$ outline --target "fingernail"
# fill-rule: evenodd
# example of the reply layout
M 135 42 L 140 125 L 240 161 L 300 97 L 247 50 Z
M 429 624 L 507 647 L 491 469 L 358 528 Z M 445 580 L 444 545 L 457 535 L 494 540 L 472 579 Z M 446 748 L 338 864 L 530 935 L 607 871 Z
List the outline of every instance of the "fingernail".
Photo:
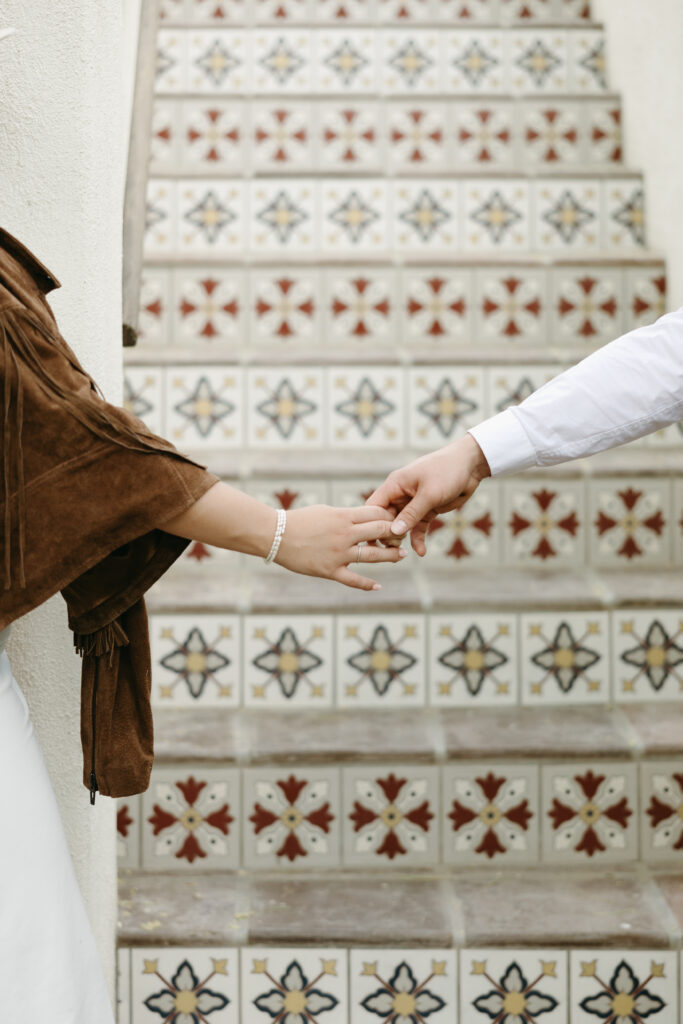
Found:
M 407 529 L 406 523 L 401 520 L 397 520 L 392 523 L 391 528 L 392 533 L 396 535 L 401 535 L 405 533 Z
M 381 584 L 377 583 L 375 583 L 372 588 L 373 591 L 378 591 L 382 589 L 382 588 Z
M 399 559 L 403 559 L 403 558 L 407 557 L 408 553 L 405 549 L 401 548 L 399 548 Z

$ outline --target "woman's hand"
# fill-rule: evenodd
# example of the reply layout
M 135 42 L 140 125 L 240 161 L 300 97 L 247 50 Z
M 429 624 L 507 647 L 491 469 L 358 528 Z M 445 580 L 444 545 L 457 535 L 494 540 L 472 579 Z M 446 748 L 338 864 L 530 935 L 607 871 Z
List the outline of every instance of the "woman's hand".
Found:
M 286 530 L 275 561 L 294 572 L 331 579 L 350 587 L 369 591 L 381 589 L 379 584 L 357 572 L 358 544 L 362 544 L 360 561 L 362 565 L 383 562 L 399 562 L 407 553 L 401 548 L 375 546 L 374 541 L 392 538 L 391 527 L 395 515 L 386 509 L 368 505 L 350 509 L 343 509 L 322 505 L 288 511 Z
M 397 518 L 390 529 L 396 539 L 410 531 L 412 547 L 420 557 L 426 554 L 425 538 L 430 523 L 439 515 L 462 507 L 475 491 L 483 478 L 490 475 L 490 469 L 481 449 L 471 435 L 466 436 L 443 448 L 420 458 L 389 475 L 386 480 L 368 499 L 368 506 L 379 506 L 397 511 Z

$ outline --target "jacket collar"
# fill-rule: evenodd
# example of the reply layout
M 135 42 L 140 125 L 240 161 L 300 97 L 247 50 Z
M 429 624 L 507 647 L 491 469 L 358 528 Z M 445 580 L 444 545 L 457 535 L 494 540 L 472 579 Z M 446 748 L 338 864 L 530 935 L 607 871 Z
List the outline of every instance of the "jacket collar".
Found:
M 0 248 L 5 249 L 31 274 L 43 293 L 48 293 L 60 287 L 61 283 L 49 269 L 21 242 L 2 227 L 0 227 Z

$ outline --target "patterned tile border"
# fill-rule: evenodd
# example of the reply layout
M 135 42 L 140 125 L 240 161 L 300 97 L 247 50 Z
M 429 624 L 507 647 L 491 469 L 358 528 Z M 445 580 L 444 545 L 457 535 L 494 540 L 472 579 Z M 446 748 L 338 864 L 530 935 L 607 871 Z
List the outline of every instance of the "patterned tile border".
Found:
M 442 866 L 493 868 L 563 865 L 588 868 L 644 862 L 653 865 L 683 865 L 683 761 L 631 761 L 521 762 L 492 760 L 433 765 L 415 764 L 286 765 L 242 768 L 212 767 L 199 763 L 156 767 L 145 795 L 117 800 L 119 864 L 151 871 L 305 871 L 350 868 L 404 871 Z
M 379 173 L 389 167 L 392 175 L 471 170 L 550 169 L 618 165 L 622 162 L 621 107 L 615 99 L 536 100 L 464 102 L 383 100 L 353 102 L 292 99 L 267 101 L 166 98 L 156 100 L 153 117 L 150 173 L 152 177 L 233 174 L 305 174 L 336 171 L 342 174 Z
M 643 252 L 646 244 L 644 195 L 641 177 L 526 177 L 510 173 L 502 177 L 438 178 L 261 178 L 249 181 L 232 178 L 150 178 L 147 190 L 147 214 L 144 254 L 147 261 L 172 256 L 176 259 L 313 256 L 329 260 L 341 255 L 392 260 L 398 255 L 438 257 L 456 251 L 471 254 L 580 254 L 585 259 Z
M 401 1024 L 426 1021 L 430 1024 L 473 1024 L 545 1021 L 549 1024 L 589 1024 L 597 1019 L 623 1024 L 638 1024 L 642 1021 L 671 1024 L 679 1019 L 680 953 L 668 950 L 570 949 L 337 948 L 307 947 L 149 947 L 120 947 L 118 953 L 118 1024 L 150 1024 L 161 1016 L 169 1020 L 193 1019 L 228 1024 L 282 1021 L 291 1024 Z
M 156 93 L 167 95 L 304 95 L 314 93 L 369 96 L 386 93 L 405 96 L 474 95 L 569 94 L 604 95 L 608 87 L 603 30 L 583 27 L 561 28 L 467 28 L 451 30 L 440 27 L 419 29 L 407 28 L 264 28 L 260 30 L 213 28 L 162 28 L 158 33 Z
M 147 263 L 143 271 L 140 316 L 140 340 L 152 360 L 158 347 L 184 346 L 200 353 L 254 351 L 265 345 L 285 350 L 302 346 L 319 348 L 322 354 L 342 346 L 350 352 L 391 355 L 403 345 L 418 357 L 425 351 L 471 355 L 471 347 L 501 346 L 512 352 L 520 345 L 538 347 L 539 357 L 550 341 L 570 346 L 596 346 L 616 338 L 623 331 L 650 324 L 666 312 L 667 298 L 664 266 L 653 264 L 634 269 L 618 265 L 535 267 L 515 265 L 488 267 L 447 267 L 436 262 L 425 266 L 399 267 L 362 264 L 344 267 L 276 266 L 243 268 L 205 265 L 169 267 Z M 501 378 L 515 374 L 514 366 L 500 370 Z M 505 400 L 504 384 L 498 400 Z
M 553 707 L 683 701 L 683 616 L 679 610 L 650 608 L 642 609 L 505 613 L 431 614 L 293 615 L 151 614 L 152 702 L 156 708 L 366 708 L 543 706 Z
M 479 25 L 504 24 L 565 23 L 572 25 L 589 23 L 591 17 L 590 0 L 449 0 L 320 0 L 219 0 L 161 0 L 160 19 L 165 25 L 218 26 L 225 25 L 252 26 L 299 24 L 345 25 L 378 22 L 399 25 L 433 21 L 443 24 Z

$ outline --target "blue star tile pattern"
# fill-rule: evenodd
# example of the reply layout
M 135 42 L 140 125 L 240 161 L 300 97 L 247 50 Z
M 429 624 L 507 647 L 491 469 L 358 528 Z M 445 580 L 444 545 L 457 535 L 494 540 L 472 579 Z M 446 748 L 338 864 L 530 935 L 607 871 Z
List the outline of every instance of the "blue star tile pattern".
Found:
M 475 87 L 481 84 L 491 70 L 500 64 L 498 59 L 485 51 L 479 42 L 475 40 L 469 45 L 464 53 L 452 63 L 462 72 L 469 83 Z
M 195 64 L 206 76 L 215 87 L 223 84 L 227 78 L 241 63 L 240 59 L 232 55 L 221 43 L 216 37 L 205 52 L 195 60 Z
M 359 383 L 354 393 L 347 399 L 339 403 L 335 407 L 336 411 L 349 420 L 358 430 L 364 439 L 371 436 L 380 422 L 395 411 L 395 406 L 381 395 L 372 380 L 368 377 L 363 377 Z
M 353 45 L 350 40 L 346 39 L 330 54 L 324 60 L 324 65 L 334 72 L 344 86 L 351 86 L 359 73 L 370 63 Z
M 446 1006 L 445 1001 L 427 987 L 431 977 L 420 983 L 415 976 L 408 962 L 402 961 L 397 966 L 392 976 L 386 982 L 375 972 L 379 987 L 362 1001 L 361 1005 L 370 1013 L 381 1018 L 383 1024 L 410 1024 L 425 1021 Z M 372 963 L 367 965 L 367 974 L 378 966 Z M 437 965 L 435 973 L 441 970 L 441 966 Z
M 360 674 L 352 685 L 355 691 L 368 678 L 378 696 L 384 696 L 394 682 L 400 682 L 403 674 L 416 664 L 417 660 L 413 655 L 401 648 L 401 644 L 405 638 L 405 632 L 393 642 L 385 625 L 379 625 L 375 629 L 369 642 L 365 643 L 355 631 L 362 649 L 347 659 L 348 664 Z
M 532 662 L 547 673 L 538 685 L 542 686 L 546 678 L 554 678 L 562 693 L 569 693 L 574 687 L 577 681 L 591 668 L 601 660 L 601 654 L 584 645 L 585 637 L 576 638 L 568 623 L 562 622 L 558 627 L 553 638 L 542 637 L 547 646 L 532 656 Z
M 633 242 L 639 246 L 645 246 L 645 198 L 643 189 L 637 189 L 628 200 L 623 203 L 612 215 L 614 220 L 628 231 Z
M 582 67 L 592 75 L 597 85 L 602 89 L 607 89 L 606 63 L 605 48 L 604 40 L 600 40 L 579 62 L 580 66 Z
M 308 213 L 300 207 L 289 197 L 285 191 L 281 190 L 267 206 L 256 214 L 256 219 L 270 230 L 280 244 L 288 244 L 296 229 L 309 218 Z
M 123 403 L 124 407 L 138 417 L 142 419 L 154 410 L 153 404 L 146 399 L 142 393 L 144 386 L 144 382 L 136 389 L 128 375 L 126 375 L 123 382 L 124 394 L 124 399 Z
M 193 627 L 183 641 L 177 642 L 175 648 L 159 660 L 160 664 L 175 676 L 174 681 L 164 687 L 170 697 L 176 685 L 185 685 L 194 699 L 201 698 L 209 682 L 213 682 L 221 689 L 221 685 L 217 677 L 221 670 L 228 667 L 231 663 L 229 658 L 222 654 L 215 645 L 208 642 L 199 628 Z
M 157 974 L 163 987 L 157 992 L 144 999 L 144 1004 L 153 1014 L 157 1014 L 165 1021 L 175 1024 L 191 1024 L 195 1022 L 208 1020 L 211 1015 L 227 1007 L 230 1002 L 228 997 L 208 987 L 208 983 L 214 975 L 225 974 L 225 961 L 213 959 L 214 970 L 202 981 L 195 973 L 189 960 L 184 959 L 170 981 L 160 974 L 157 960 L 146 960 L 144 974 Z
M 487 200 L 476 210 L 471 215 L 471 219 L 485 229 L 492 241 L 496 244 L 501 244 L 513 226 L 522 220 L 522 214 L 507 202 L 501 192 L 495 190 Z
M 637 669 L 637 674 L 631 683 L 633 687 L 641 674 L 646 677 L 652 690 L 659 692 L 671 677 L 683 687 L 683 673 L 675 671 L 683 661 L 683 648 L 675 642 L 681 638 L 681 628 L 675 633 L 667 631 L 664 626 L 658 619 L 653 619 L 644 636 L 640 637 L 634 627 L 629 625 L 629 635 L 633 636 L 635 645 L 622 652 L 620 656 L 624 663 Z
M 537 390 L 530 378 L 525 376 L 518 381 L 512 390 L 507 393 L 496 404 L 495 411 L 500 412 L 504 411 L 508 408 L 518 405 Z
M 286 1024 L 318 1024 L 322 1019 L 322 1015 L 334 1010 L 339 1004 L 337 997 L 324 989 L 322 982 L 326 975 L 336 975 L 336 965 L 334 961 L 322 961 L 322 968 L 316 977 L 309 980 L 298 960 L 293 958 L 279 980 L 268 971 L 267 960 L 254 960 L 253 973 L 262 975 L 272 987 L 252 1000 L 253 1005 L 271 1022 Z
M 411 87 L 417 85 L 424 72 L 434 64 L 433 60 L 419 48 L 413 40 L 408 40 L 390 60 L 389 64 L 398 72 L 405 83 Z
M 555 964 L 543 965 L 541 973 L 534 981 L 528 982 L 518 962 L 512 961 L 498 982 L 487 973 L 485 960 L 479 963 L 474 961 L 473 972 L 484 976 L 491 984 L 491 990 L 475 999 L 472 1004 L 486 1020 L 494 1021 L 498 1024 L 534 1024 L 540 1016 L 550 1012 L 559 1005 L 555 998 L 536 987 L 553 968 Z
M 477 408 L 477 404 L 460 394 L 449 379 L 443 379 L 432 394 L 418 406 L 418 410 L 434 424 L 444 438 L 450 438 L 461 420 L 470 412 L 474 412 Z
M 451 214 L 441 206 L 431 193 L 427 189 L 423 189 L 412 207 L 398 216 L 400 220 L 411 227 L 423 242 L 428 242 L 445 222 L 451 219 Z
M 595 219 L 595 213 L 583 206 L 569 190 L 565 189 L 554 206 L 543 215 L 543 220 L 552 227 L 561 240 L 568 244 L 572 243 L 581 230 L 589 223 Z
M 368 205 L 356 190 L 352 190 L 343 203 L 330 213 L 329 219 L 344 230 L 349 240 L 355 244 L 361 243 L 367 231 L 372 224 L 379 220 L 379 214 Z
M 275 80 L 279 85 L 284 85 L 307 63 L 288 44 L 284 38 L 280 37 L 271 51 L 262 58 L 259 63 Z
M 256 697 L 265 697 L 266 690 L 271 682 L 276 681 L 283 696 L 290 699 L 296 695 L 297 689 L 313 670 L 322 665 L 322 659 L 308 648 L 309 640 L 301 643 L 292 628 L 285 628 L 275 642 L 269 641 L 266 636 L 262 637 L 266 645 L 266 650 L 254 658 L 252 664 L 268 677 L 264 683 L 254 688 Z
M 665 1018 L 662 1013 L 667 1007 L 666 1002 L 658 995 L 648 989 L 648 984 L 654 979 L 663 976 L 663 966 L 652 962 L 650 975 L 641 981 L 625 958 L 617 964 L 608 984 L 597 973 L 597 961 L 582 963 L 582 977 L 595 977 L 596 993 L 585 997 L 579 1004 L 584 1011 L 604 1022 L 614 1022 L 614 1024 L 639 1024 L 659 1016 L 663 1024 Z
M 306 399 L 295 388 L 289 378 L 285 378 L 279 382 L 277 387 L 265 400 L 258 404 L 257 411 L 268 420 L 282 438 L 289 439 L 298 425 L 308 416 L 316 411 L 317 407 L 313 402 Z
M 223 204 L 213 190 L 209 190 L 199 203 L 198 203 L 184 214 L 184 219 L 200 230 L 207 242 L 214 245 L 219 238 L 223 229 L 236 220 L 236 214 Z
M 201 376 L 198 380 L 192 393 L 186 398 L 173 406 L 174 410 L 194 427 L 203 439 L 208 437 L 218 424 L 223 424 L 228 417 L 235 411 L 235 406 L 229 401 L 217 394 L 207 376 Z
M 462 639 L 456 640 L 454 644 L 438 658 L 438 663 L 453 673 L 450 681 L 439 684 L 439 691 L 449 693 L 454 684 L 460 679 L 464 682 L 469 694 L 474 697 L 479 695 L 486 680 L 490 679 L 496 683 L 496 670 L 509 662 L 508 656 L 493 645 L 496 638 L 486 640 L 480 628 L 476 625 L 470 625 Z
M 554 71 L 562 65 L 562 61 L 538 38 L 515 63 L 530 76 L 536 86 L 543 86 Z
M 156 61 L 156 78 L 160 78 L 172 68 L 177 65 L 178 61 L 160 48 L 157 50 Z

